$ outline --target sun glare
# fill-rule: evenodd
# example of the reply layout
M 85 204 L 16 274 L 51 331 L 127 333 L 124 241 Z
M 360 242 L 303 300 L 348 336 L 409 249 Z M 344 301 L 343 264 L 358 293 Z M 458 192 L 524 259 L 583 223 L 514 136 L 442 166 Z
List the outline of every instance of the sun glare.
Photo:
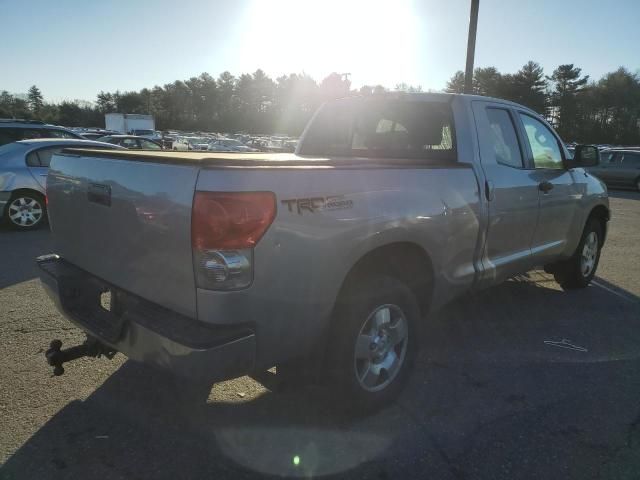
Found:
M 375 84 L 390 86 L 397 82 L 417 82 L 415 64 L 418 26 L 409 3 L 405 2 L 353 1 L 341 0 L 303 1 L 285 0 L 270 2 L 256 0 L 250 5 L 243 30 L 244 45 L 241 62 L 245 64 L 261 65 L 268 73 L 276 74 L 305 72 L 320 80 L 331 72 L 350 73 L 354 85 Z

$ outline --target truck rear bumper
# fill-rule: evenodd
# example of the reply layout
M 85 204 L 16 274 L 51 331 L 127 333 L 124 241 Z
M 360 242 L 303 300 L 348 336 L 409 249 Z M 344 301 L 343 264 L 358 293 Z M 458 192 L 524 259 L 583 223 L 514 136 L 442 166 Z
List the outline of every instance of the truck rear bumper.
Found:
M 164 368 L 178 375 L 213 382 L 236 377 L 249 373 L 254 369 L 256 346 L 255 332 L 248 326 L 221 326 L 206 324 L 169 310 L 124 291 L 86 272 L 54 254 L 38 258 L 41 283 L 60 311 L 73 323 L 90 335 L 134 360 Z M 112 305 L 106 310 L 101 304 L 101 295 L 109 291 Z

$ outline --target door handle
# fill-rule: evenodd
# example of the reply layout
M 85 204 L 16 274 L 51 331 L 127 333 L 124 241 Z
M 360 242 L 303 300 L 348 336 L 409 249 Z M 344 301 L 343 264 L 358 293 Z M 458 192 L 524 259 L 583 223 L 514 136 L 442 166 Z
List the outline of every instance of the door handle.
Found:
M 543 193 L 547 193 L 554 188 L 554 185 L 551 183 L 547 181 L 544 181 L 538 184 L 540 185 L 538 186 L 539 190 L 543 192 Z

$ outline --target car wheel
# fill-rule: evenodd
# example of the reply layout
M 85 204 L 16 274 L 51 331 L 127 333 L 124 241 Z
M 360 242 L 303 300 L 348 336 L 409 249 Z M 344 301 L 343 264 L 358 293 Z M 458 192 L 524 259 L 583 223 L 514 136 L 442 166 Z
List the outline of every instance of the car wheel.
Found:
M 38 228 L 46 217 L 46 208 L 43 195 L 33 192 L 19 192 L 12 195 L 5 209 L 5 219 L 12 227 L 22 230 L 28 230 Z
M 554 277 L 564 290 L 574 289 L 587 287 L 595 275 L 598 265 L 602 246 L 603 233 L 601 223 L 595 219 L 590 219 L 585 228 L 577 249 L 573 256 L 568 260 L 557 265 L 554 271 Z
M 412 291 L 402 282 L 394 278 L 382 275 L 373 275 L 368 278 L 363 278 L 351 282 L 340 295 L 327 345 L 327 355 L 332 380 L 342 404 L 354 413 L 366 413 L 379 409 L 395 399 L 408 378 L 416 352 L 417 344 L 416 331 L 420 315 L 418 303 Z
M 639 191 L 640 193 L 640 176 L 636 181 L 636 187 L 637 191 Z

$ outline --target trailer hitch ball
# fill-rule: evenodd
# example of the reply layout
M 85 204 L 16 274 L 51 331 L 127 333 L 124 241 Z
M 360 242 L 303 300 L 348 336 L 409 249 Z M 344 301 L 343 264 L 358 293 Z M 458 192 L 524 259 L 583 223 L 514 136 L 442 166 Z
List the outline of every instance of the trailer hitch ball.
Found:
M 75 360 L 84 357 L 97 357 L 104 356 L 110 359 L 115 355 L 116 351 L 102 344 L 94 338 L 88 337 L 83 344 L 62 350 L 62 342 L 58 339 L 51 341 L 49 349 L 44 353 L 48 364 L 53 367 L 53 376 L 61 376 L 65 371 L 63 367 L 63 363 Z

